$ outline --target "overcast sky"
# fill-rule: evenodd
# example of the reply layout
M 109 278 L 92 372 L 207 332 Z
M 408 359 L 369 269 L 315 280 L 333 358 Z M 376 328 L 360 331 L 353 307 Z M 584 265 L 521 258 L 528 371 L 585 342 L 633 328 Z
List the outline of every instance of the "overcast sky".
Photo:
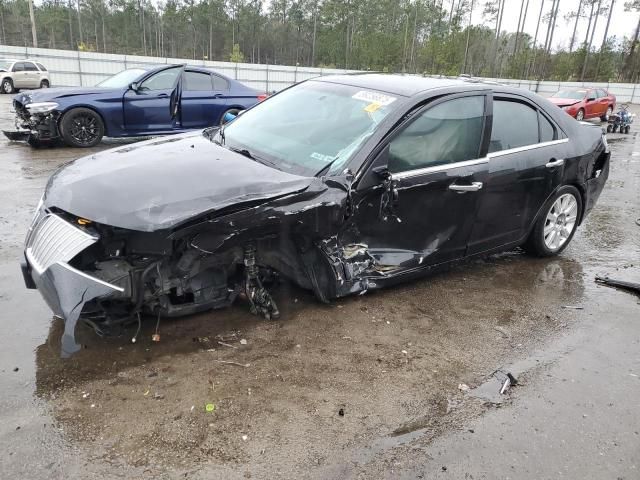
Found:
M 624 6 L 625 0 L 615 0 L 614 12 L 612 17 L 608 35 L 610 37 L 614 35 L 619 39 L 625 36 L 631 37 L 634 33 L 638 20 L 639 13 L 633 12 L 624 12 Z M 573 30 L 574 20 L 567 21 L 564 17 L 571 12 L 577 10 L 579 0 L 561 0 L 557 19 L 557 23 L 552 46 L 554 50 L 560 47 L 568 47 Z M 521 0 L 505 0 L 505 11 L 503 17 L 502 30 L 516 32 L 520 10 Z M 529 0 L 529 6 L 524 31 L 534 36 L 542 0 Z M 593 42 L 596 47 L 601 44 L 607 19 L 605 15 L 599 17 Z M 482 12 L 485 0 L 476 0 L 476 4 L 472 18 L 472 23 L 477 24 L 482 22 Z M 582 18 L 578 25 L 577 41 L 582 42 L 586 33 L 589 18 Z M 538 36 L 538 43 L 544 43 L 544 36 L 546 32 L 546 24 L 540 28 Z M 550 11 L 552 0 L 544 0 L 544 11 L 543 16 Z M 602 0 L 602 6 L 608 6 L 611 0 Z M 589 11 L 583 6 L 583 15 L 588 15 Z

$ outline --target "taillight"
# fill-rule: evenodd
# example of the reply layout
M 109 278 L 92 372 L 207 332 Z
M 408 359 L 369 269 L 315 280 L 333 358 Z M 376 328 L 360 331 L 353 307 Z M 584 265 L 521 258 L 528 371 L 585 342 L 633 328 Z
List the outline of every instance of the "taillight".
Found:
M 266 99 L 269 96 L 265 93 L 257 95 L 258 102 L 260 102 Z

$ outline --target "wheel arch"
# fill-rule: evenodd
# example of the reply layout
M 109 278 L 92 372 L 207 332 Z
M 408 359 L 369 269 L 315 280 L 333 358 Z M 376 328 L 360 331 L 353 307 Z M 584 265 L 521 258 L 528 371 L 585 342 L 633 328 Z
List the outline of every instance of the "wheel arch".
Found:
M 91 105 L 81 104 L 79 105 L 75 104 L 67 108 L 62 111 L 57 121 L 58 130 L 61 134 L 60 125 L 64 116 L 75 109 L 81 108 L 85 108 L 91 110 L 99 116 L 103 124 L 104 130 L 104 136 L 109 136 L 108 124 L 104 116 L 100 110 Z

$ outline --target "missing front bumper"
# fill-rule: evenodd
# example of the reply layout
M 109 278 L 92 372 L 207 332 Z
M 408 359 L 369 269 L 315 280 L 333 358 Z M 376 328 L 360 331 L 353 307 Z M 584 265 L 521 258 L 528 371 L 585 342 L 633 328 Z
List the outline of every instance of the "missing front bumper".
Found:
M 65 263 L 60 262 L 52 264 L 43 273 L 39 273 L 26 261 L 21 265 L 25 282 L 27 288 L 37 288 L 45 301 L 54 313 L 64 319 L 65 327 L 61 344 L 61 357 L 66 358 L 79 350 L 80 346 L 75 339 L 75 327 L 85 304 L 95 298 L 104 297 L 123 292 L 122 288 L 105 282 L 76 269 Z

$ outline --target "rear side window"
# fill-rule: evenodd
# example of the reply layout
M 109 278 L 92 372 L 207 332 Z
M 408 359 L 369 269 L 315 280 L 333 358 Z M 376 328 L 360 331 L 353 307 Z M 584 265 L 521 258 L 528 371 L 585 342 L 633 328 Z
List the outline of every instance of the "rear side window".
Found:
M 45 72 L 48 70 L 40 63 L 36 63 L 36 64 L 40 70 Z
M 494 152 L 531 145 L 538 143 L 538 115 L 537 111 L 526 104 L 514 101 L 502 100 L 495 100 L 493 103 L 493 120 L 492 131 L 489 149 L 489 153 Z
M 34 63 L 29 62 L 25 62 L 24 65 L 25 71 L 38 71 L 38 70 Z
M 470 96 L 446 101 L 424 111 L 397 136 L 390 142 L 388 167 L 390 172 L 394 173 L 476 159 L 478 155 L 482 136 L 484 109 L 484 96 Z
M 225 91 L 229 90 L 229 84 L 227 80 L 214 74 L 215 75 L 212 75 L 214 86 L 214 90 L 219 91 Z
M 190 71 L 186 71 L 184 75 L 185 87 L 183 88 L 187 91 L 211 91 L 213 87 L 212 82 L 211 75 L 207 73 L 198 72 Z
M 539 115 L 540 127 L 540 142 L 545 142 L 552 141 L 556 139 L 556 130 L 552 123 L 543 115 L 541 114 Z
M 13 67 L 12 70 L 14 72 L 24 71 L 24 64 L 21 62 L 16 62 Z

